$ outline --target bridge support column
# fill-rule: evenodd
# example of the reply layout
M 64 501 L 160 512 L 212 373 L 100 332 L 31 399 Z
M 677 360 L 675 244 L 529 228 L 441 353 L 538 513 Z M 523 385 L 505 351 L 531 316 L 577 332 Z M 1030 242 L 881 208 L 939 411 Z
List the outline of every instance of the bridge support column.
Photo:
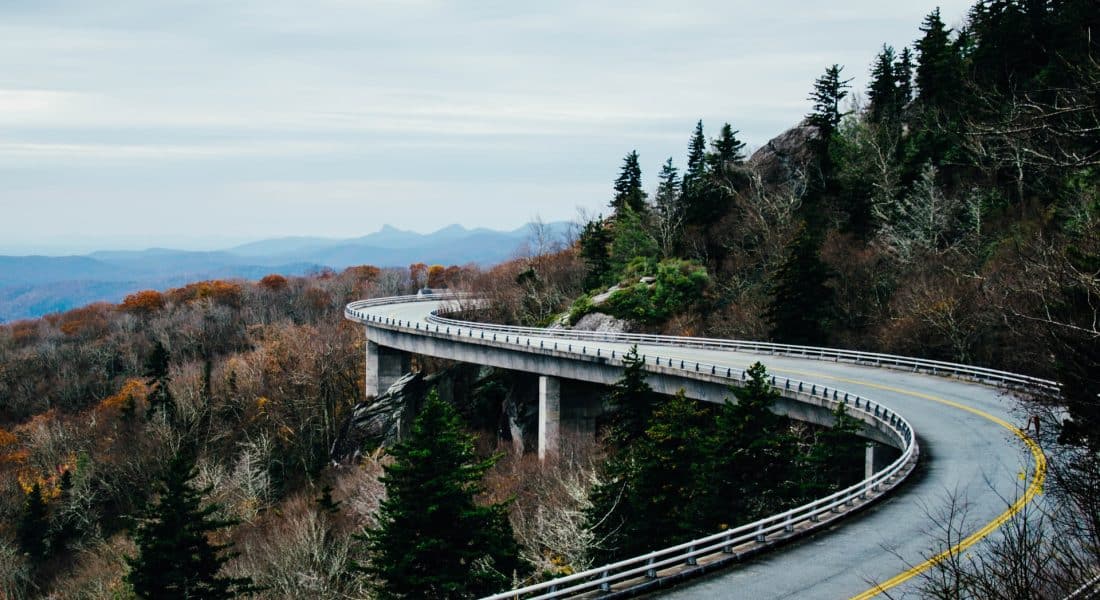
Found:
M 538 456 L 540 461 L 553 460 L 559 454 L 560 442 L 561 396 L 559 379 L 547 376 L 539 376 L 538 444 Z
M 409 371 L 411 362 L 409 354 L 395 349 L 382 346 L 368 339 L 366 345 L 366 360 L 365 391 L 366 397 L 377 397 L 386 392 L 392 384 Z
M 864 480 L 869 478 L 875 473 L 876 444 L 872 442 L 866 444 L 865 457 L 865 475 Z

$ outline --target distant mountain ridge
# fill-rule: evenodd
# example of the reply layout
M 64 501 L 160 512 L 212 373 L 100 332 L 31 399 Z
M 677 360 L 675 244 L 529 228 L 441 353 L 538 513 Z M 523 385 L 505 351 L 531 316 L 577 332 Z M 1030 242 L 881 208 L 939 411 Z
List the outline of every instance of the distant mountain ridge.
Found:
M 217 251 L 193 251 L 157 248 L 133 251 L 99 251 L 77 256 L 0 256 L 0 322 L 36 317 L 98 301 L 118 302 L 127 294 L 142 289 L 163 289 L 202 279 L 225 278 L 257 279 L 269 273 L 299 275 L 326 267 L 339 270 L 355 265 L 369 264 L 381 267 L 403 267 L 416 262 L 431 264 L 493 264 L 513 257 L 531 235 L 533 227 L 529 224 L 511 231 L 499 231 L 482 228 L 468 229 L 460 225 L 452 225 L 426 235 L 385 225 L 377 231 L 357 238 L 287 237 L 261 240 Z M 563 240 L 572 227 L 567 221 L 544 225 L 546 234 Z

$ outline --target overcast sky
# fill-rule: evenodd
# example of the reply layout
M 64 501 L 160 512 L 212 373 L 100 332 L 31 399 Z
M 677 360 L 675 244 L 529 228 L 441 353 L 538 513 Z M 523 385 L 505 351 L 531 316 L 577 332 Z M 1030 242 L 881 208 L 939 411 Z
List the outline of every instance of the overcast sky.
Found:
M 638 149 L 648 183 L 670 154 L 681 167 L 691 129 L 700 117 L 711 134 L 727 120 L 753 148 L 802 119 L 813 80 L 831 63 L 841 63 L 859 91 L 865 87 L 869 63 L 884 41 L 900 48 L 917 38 L 920 20 L 938 3 L 948 24 L 960 23 L 970 2 L 901 0 L 650 2 L 359 0 L 20 0 L 0 3 L 0 253 L 63 252 L 154 246 L 209 248 L 249 240 L 286 235 L 359 236 L 390 225 L 425 232 L 453 223 L 502 229 L 517 227 L 537 216 L 550 222 L 604 209 L 623 154 Z

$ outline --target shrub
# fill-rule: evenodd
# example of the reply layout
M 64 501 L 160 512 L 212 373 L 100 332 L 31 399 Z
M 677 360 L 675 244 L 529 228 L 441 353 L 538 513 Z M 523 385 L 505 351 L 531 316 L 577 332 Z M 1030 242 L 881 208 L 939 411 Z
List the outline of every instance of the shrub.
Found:
M 571 326 L 576 324 L 587 314 L 592 311 L 593 307 L 590 296 L 584 294 L 575 300 L 570 310 L 568 317 L 568 321 Z
M 704 267 L 678 259 L 666 259 L 656 265 L 655 280 L 652 284 L 639 282 L 613 293 L 601 310 L 618 318 L 630 319 L 649 324 L 659 323 L 695 304 L 702 298 L 703 291 L 709 282 L 709 278 Z M 640 263 L 635 263 L 636 272 L 645 267 Z

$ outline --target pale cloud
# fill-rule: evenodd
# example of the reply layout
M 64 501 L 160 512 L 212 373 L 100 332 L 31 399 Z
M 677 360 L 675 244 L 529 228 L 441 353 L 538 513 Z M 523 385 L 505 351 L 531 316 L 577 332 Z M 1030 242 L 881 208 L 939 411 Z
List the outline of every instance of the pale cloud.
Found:
M 636 148 L 649 178 L 668 155 L 682 163 L 687 137 L 700 117 L 712 132 L 728 120 L 753 148 L 802 119 L 812 81 L 831 63 L 845 64 L 857 91 L 865 85 L 868 65 L 882 43 L 903 46 L 919 36 L 917 25 L 935 3 L 850 0 L 825 4 L 795 0 L 601 3 L 579 0 L 548 3 L 421 0 L 262 0 L 169 2 L 161 0 L 45 0 L 0 6 L 0 209 L 0 239 L 33 243 L 92 229 L 108 238 L 137 230 L 178 240 L 181 233 L 218 237 L 363 234 L 385 222 L 422 231 L 457 221 L 469 226 L 514 227 L 537 214 L 549 220 L 572 218 L 577 206 L 602 211 L 622 155 Z M 948 23 L 963 17 L 968 2 L 941 2 Z

